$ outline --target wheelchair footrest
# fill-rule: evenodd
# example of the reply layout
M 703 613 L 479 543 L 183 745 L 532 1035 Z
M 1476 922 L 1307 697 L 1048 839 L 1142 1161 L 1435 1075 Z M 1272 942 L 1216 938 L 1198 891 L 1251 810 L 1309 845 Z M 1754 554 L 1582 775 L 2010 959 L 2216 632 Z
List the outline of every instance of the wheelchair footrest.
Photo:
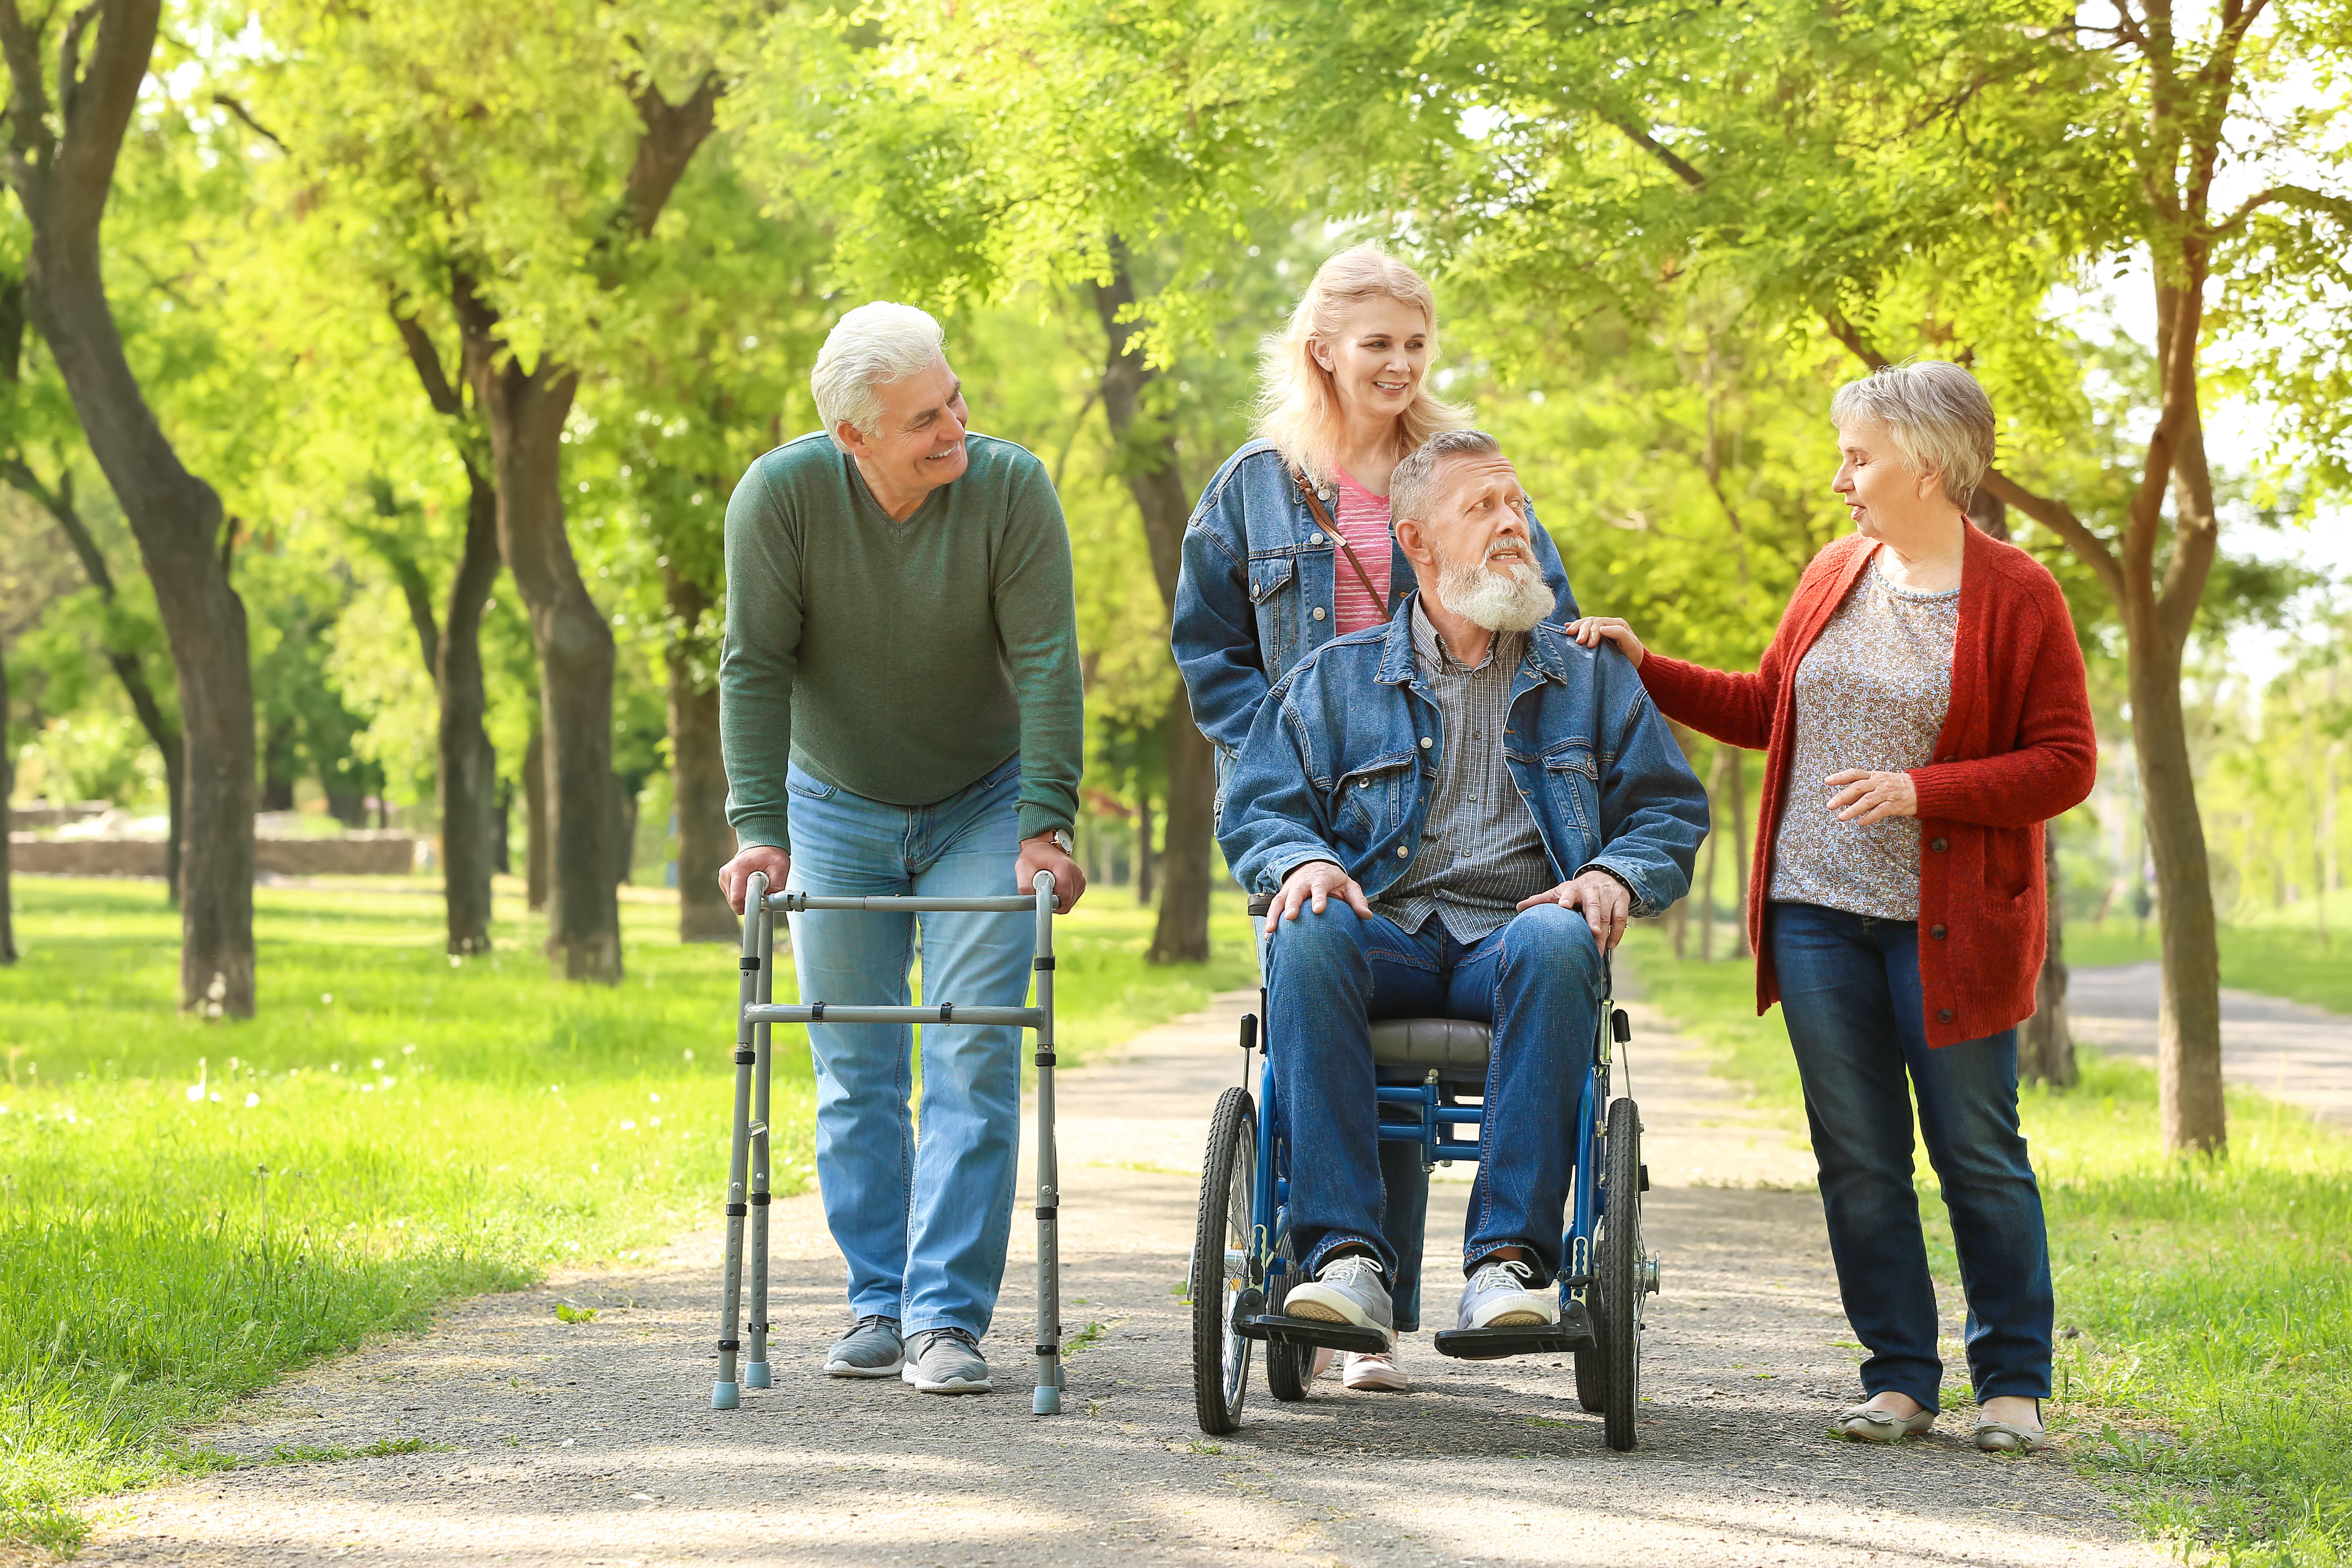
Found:
M 1386 1353 L 1393 1348 L 1389 1336 L 1375 1329 L 1276 1314 L 1257 1314 L 1238 1318 L 1235 1328 L 1247 1338 L 1359 1353 Z
M 1436 1350 L 1443 1355 L 1469 1360 L 1487 1360 L 1538 1353 L 1559 1353 L 1596 1348 L 1583 1304 L 1570 1301 L 1559 1323 L 1438 1331 L 1433 1337 Z

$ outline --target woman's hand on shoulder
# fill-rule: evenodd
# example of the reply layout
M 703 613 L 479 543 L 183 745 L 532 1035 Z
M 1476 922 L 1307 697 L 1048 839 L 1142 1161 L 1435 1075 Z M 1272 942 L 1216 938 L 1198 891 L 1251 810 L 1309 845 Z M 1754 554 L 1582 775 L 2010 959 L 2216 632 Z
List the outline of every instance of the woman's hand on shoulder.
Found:
M 1646 650 L 1628 623 L 1622 619 L 1601 616 L 1586 616 L 1568 624 L 1564 629 L 1580 645 L 1588 648 L 1596 647 L 1604 639 L 1614 645 L 1637 670 L 1646 658 Z

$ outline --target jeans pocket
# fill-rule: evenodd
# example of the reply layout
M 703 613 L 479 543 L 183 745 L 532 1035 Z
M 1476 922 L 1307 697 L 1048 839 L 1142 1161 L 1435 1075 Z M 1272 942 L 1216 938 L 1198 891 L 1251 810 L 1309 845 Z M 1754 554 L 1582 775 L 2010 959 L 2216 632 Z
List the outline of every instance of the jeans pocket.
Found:
M 838 793 L 836 786 L 821 781 L 807 773 L 795 763 L 788 763 L 785 782 L 789 794 L 809 799 L 827 799 Z

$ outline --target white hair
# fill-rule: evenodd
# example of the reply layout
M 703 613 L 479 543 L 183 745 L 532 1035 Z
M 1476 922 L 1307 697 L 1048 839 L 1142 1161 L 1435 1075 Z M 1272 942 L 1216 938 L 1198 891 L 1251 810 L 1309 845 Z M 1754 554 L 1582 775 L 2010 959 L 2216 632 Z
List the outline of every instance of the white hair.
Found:
M 930 314 L 912 305 L 877 300 L 846 311 L 835 325 L 819 352 L 810 381 L 818 416 L 826 433 L 840 446 L 837 426 L 845 422 L 867 436 L 876 434 L 883 405 L 875 386 L 921 372 L 944 353 L 944 330 Z
M 1867 377 L 1846 384 L 1833 396 L 1831 419 L 1841 430 L 1857 420 L 1874 420 L 1885 426 L 1897 453 L 1914 474 L 1939 474 L 1944 497 L 1965 512 L 1995 453 L 1996 425 L 1990 399 L 1973 375 L 1960 365 L 1937 360 L 1879 367 Z

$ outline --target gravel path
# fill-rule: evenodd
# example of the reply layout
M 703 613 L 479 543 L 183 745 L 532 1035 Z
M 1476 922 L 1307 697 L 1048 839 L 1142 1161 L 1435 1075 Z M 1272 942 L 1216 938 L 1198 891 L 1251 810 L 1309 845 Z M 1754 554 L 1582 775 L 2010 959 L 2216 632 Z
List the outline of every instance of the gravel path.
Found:
M 2337 1126 L 2352 1126 L 2352 1017 L 2288 1000 L 2226 988 L 2221 994 L 2222 1064 L 2225 1079 L 2307 1109 Z M 2108 1053 L 2155 1059 L 2160 967 L 2153 962 L 2125 966 L 2075 969 L 2068 975 L 2067 1016 L 2078 1038 Z
M 1637 1008 L 1634 1066 L 1654 1181 L 1644 1222 L 1665 1268 L 1647 1341 L 1649 1409 L 1638 1452 L 1611 1454 L 1559 1363 L 1452 1363 L 1409 1339 L 1412 1394 L 1349 1394 L 1326 1382 L 1304 1405 L 1276 1405 L 1256 1375 L 1241 1432 L 1212 1443 L 1193 1426 L 1182 1284 L 1205 1119 L 1216 1089 L 1239 1075 L 1229 997 L 1214 1012 L 1141 1036 L 1123 1059 L 1062 1079 L 1067 1320 L 1087 1340 L 1070 1357 L 1065 1416 L 1027 1414 L 1028 1215 L 1015 1215 L 1016 1253 L 993 1347 L 1007 1358 L 997 1394 L 953 1400 L 916 1394 L 898 1383 L 835 1383 L 813 1371 L 843 1319 L 837 1262 L 811 1197 L 777 1205 L 776 1388 L 711 1413 L 717 1236 L 689 1237 L 646 1270 L 557 1278 L 546 1289 L 457 1304 L 426 1335 L 387 1342 L 293 1378 L 205 1438 L 244 1454 L 421 1438 L 431 1450 L 334 1462 L 262 1466 L 102 1504 L 87 1563 L 241 1564 L 342 1557 L 371 1563 L 1194 1564 L 1259 1553 L 1298 1563 L 2163 1564 L 2061 1460 L 1995 1461 L 1966 1446 L 1964 1411 L 1927 1440 L 1888 1450 L 1829 1440 L 1825 1419 L 1855 1384 L 1813 1194 L 1808 1160 Z M 1444 1258 L 1459 1231 L 1465 1184 L 1433 1194 L 1429 1316 L 1451 1307 Z M 558 1301 L 598 1307 L 594 1322 L 559 1324 Z

